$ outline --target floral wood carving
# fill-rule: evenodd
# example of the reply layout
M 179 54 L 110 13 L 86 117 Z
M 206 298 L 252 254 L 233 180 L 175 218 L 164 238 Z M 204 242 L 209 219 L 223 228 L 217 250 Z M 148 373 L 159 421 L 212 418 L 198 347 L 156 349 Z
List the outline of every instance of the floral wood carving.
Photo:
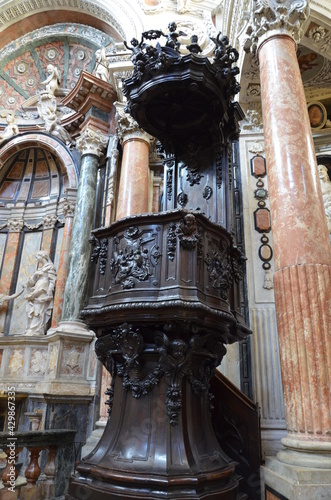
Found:
M 170 334 L 177 332 L 182 328 L 174 323 L 165 324 L 153 330 L 154 345 L 153 350 L 156 356 L 152 365 L 149 360 L 148 367 L 145 362 L 144 353 L 151 348 L 151 342 L 145 342 L 143 334 L 131 324 L 125 323 L 113 329 L 111 334 L 106 335 L 98 339 L 96 345 L 96 353 L 101 362 L 107 367 L 114 381 L 116 375 L 121 376 L 123 388 L 131 392 L 133 397 L 138 398 L 148 394 L 159 382 L 164 374 L 168 388 L 165 397 L 165 404 L 171 425 L 177 425 L 182 406 L 182 389 L 183 377 L 187 377 L 195 394 L 199 396 L 208 393 L 210 380 L 226 352 L 222 338 L 218 332 L 212 331 L 198 331 L 186 341 L 179 338 L 171 338 Z M 110 415 L 114 392 L 114 383 L 105 393 L 110 397 L 106 403 L 109 407 L 108 411 Z M 199 362 L 192 362 L 192 355 L 199 356 Z M 142 332 L 147 332 L 149 328 L 142 328 Z
M 219 290 L 222 299 L 227 301 L 227 293 L 233 282 L 233 270 L 229 256 L 227 245 L 225 241 L 220 241 L 218 245 L 214 240 L 213 242 L 209 242 L 209 246 L 205 261 L 209 275 L 209 281 L 211 284 L 212 288 Z

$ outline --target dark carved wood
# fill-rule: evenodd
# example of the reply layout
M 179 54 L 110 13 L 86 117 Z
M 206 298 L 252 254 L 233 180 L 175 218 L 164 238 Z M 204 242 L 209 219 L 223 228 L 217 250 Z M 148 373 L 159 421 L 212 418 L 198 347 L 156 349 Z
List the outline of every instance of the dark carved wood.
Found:
M 143 498 L 236 499 L 238 483 L 234 474 L 236 464 L 224 452 L 217 441 L 211 422 L 209 384 L 226 351 L 225 345 L 243 338 L 249 330 L 238 322 L 231 302 L 234 289 L 238 288 L 241 275 L 242 256 L 233 244 L 232 236 L 220 225 L 210 222 L 203 214 L 182 210 L 175 210 L 170 212 L 142 215 L 120 220 L 108 227 L 94 231 L 94 245 L 102 247 L 98 242 L 107 240 L 108 257 L 100 254 L 95 261 L 95 274 L 94 291 L 88 305 L 82 312 L 82 317 L 97 331 L 96 354 L 112 376 L 112 387 L 108 389 L 110 417 L 104 435 L 94 451 L 77 466 L 77 476 L 71 480 L 68 498 L 78 498 L 83 494 L 92 499 L 115 498 Z M 99 259 L 105 259 L 104 274 L 100 270 Z
M 236 307 L 235 297 L 239 288 L 239 282 L 242 276 L 243 257 L 233 243 L 232 236 L 221 226 L 211 222 L 202 214 L 183 210 L 176 210 L 169 212 L 143 215 L 132 217 L 113 223 L 110 227 L 94 231 L 94 237 L 98 241 L 107 239 L 108 256 L 101 273 L 98 260 L 95 274 L 94 291 L 88 305 L 81 313 L 83 318 L 95 328 L 127 322 L 140 321 L 159 322 L 171 318 L 176 321 L 190 321 L 207 328 L 218 329 L 220 324 L 224 325 L 222 335 L 224 342 L 228 343 L 243 338 L 249 331 L 245 326 Z
M 201 178 L 201 152 L 207 150 L 221 137 L 224 143 L 233 140 L 238 134 L 238 121 L 243 115 L 238 105 L 232 102 L 233 97 L 240 89 L 235 77 L 240 71 L 235 65 L 239 56 L 238 52 L 230 46 L 228 38 L 220 34 L 214 39 L 215 47 L 213 60 L 194 52 L 182 57 L 176 48 L 166 43 L 164 47 L 158 42 L 154 48 L 147 41 L 165 36 L 159 29 L 143 33 L 141 42 L 131 46 L 134 69 L 132 77 L 125 80 L 123 84 L 123 92 L 127 98 L 127 110 L 142 128 L 161 141 L 167 151 L 175 153 L 180 157 L 187 158 L 193 152 L 187 145 L 193 146 L 196 151 L 189 159 L 191 182 L 199 182 Z M 169 37 L 173 35 L 169 26 Z
M 216 371 L 215 375 L 211 380 L 210 388 L 213 398 L 212 424 L 222 449 L 234 460 L 238 463 L 236 471 L 239 476 L 239 491 L 248 495 L 248 498 L 252 500 L 260 500 L 261 496 L 260 471 L 260 466 L 261 462 L 259 409 L 252 401 L 218 371 Z
M 229 46 L 227 37 L 217 35 L 213 60 L 203 57 L 193 37 L 189 55 L 181 56 L 175 23 L 170 23 L 168 34 L 156 29 L 144 32 L 140 41 L 134 39 L 128 44 L 134 69 L 132 77 L 123 82 L 123 92 L 127 98 L 127 110 L 143 129 L 159 139 L 164 149 L 165 185 L 164 212 L 132 216 L 92 232 L 92 263 L 95 267 L 93 293 L 81 316 L 97 333 L 96 354 L 112 376 L 112 384 L 108 391 L 109 421 L 99 444 L 77 467 L 77 473 L 70 483 L 67 499 L 88 498 L 92 500 L 119 499 L 175 499 L 236 500 L 239 482 L 235 473 L 236 463 L 224 453 L 212 428 L 210 382 L 226 351 L 225 345 L 245 338 L 249 332 L 241 314 L 240 288 L 244 259 L 234 242 L 232 234 L 233 212 L 231 206 L 232 188 L 231 142 L 238 134 L 238 121 L 244 116 L 232 99 L 239 88 L 235 80 L 238 52 Z M 165 46 L 147 43 L 166 37 Z

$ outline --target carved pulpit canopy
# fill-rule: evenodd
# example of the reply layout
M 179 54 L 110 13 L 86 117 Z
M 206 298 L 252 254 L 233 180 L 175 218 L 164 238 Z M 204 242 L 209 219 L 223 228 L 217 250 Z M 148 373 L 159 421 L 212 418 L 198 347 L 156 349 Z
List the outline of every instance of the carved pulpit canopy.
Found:
M 189 54 L 181 55 L 178 38 L 182 33 L 177 33 L 175 23 L 170 23 L 168 35 L 159 30 L 151 30 L 143 33 L 140 42 L 136 39 L 131 39 L 131 45 L 126 44 L 127 48 L 132 51 L 131 59 L 134 67 L 133 76 L 123 81 L 123 92 L 128 100 L 126 110 L 136 120 L 141 128 L 160 140 L 167 151 L 180 155 L 188 143 L 194 143 L 200 146 L 209 147 L 221 137 L 223 141 L 232 140 L 238 132 L 237 121 L 243 118 L 238 105 L 232 102 L 233 96 L 241 90 L 235 78 L 239 71 L 235 64 L 238 59 L 238 51 L 230 46 L 228 38 L 219 33 L 214 40 L 215 46 L 213 59 L 202 55 L 196 36 L 191 36 L 191 44 L 187 46 Z M 167 42 L 162 47 L 159 40 L 166 36 Z

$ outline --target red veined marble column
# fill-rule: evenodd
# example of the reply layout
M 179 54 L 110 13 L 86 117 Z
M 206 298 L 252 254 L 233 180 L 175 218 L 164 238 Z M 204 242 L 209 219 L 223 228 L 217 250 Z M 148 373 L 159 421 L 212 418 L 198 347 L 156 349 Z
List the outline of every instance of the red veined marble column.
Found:
M 258 48 L 265 141 L 274 247 L 275 267 L 274 284 L 286 420 L 288 435 L 282 441 L 287 450 L 278 454 L 279 460 L 288 464 L 331 469 L 331 405 L 330 384 L 331 362 L 331 297 L 330 288 L 331 266 L 331 249 L 324 210 L 313 142 L 302 81 L 296 54 L 296 43 L 292 37 L 282 29 L 280 33 L 272 31 L 261 40 Z
M 73 224 L 74 212 L 74 203 L 67 201 L 63 205 L 63 210 L 65 218 L 65 224 L 63 234 L 61 247 L 58 267 L 56 287 L 55 291 L 52 321 L 52 328 L 56 327 L 60 321 L 62 316 L 62 308 L 65 286 L 68 271 L 69 251 Z
M 148 195 L 149 173 L 149 153 L 151 141 L 151 136 L 139 128 L 138 124 L 124 112 L 124 105 L 120 103 L 116 103 L 116 114 L 119 136 L 122 140 L 123 150 L 118 197 L 116 218 L 117 220 L 127 216 L 148 212 Z
M 17 219 L 10 219 L 7 224 L 9 233 L 8 232 L 8 237 L 5 252 L 1 274 L 0 287 L 0 293 L 9 296 L 13 278 L 13 274 L 21 232 L 23 228 L 23 220 Z M 0 336 L 3 335 L 7 310 L 8 306 L 8 302 L 3 302 L 0 311 Z

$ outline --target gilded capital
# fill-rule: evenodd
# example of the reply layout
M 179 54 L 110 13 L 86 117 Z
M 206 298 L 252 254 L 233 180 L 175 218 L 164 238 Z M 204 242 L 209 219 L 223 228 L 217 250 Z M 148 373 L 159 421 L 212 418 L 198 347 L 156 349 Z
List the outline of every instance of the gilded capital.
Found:
M 244 47 L 245 51 L 255 53 L 258 46 L 263 39 L 274 34 L 285 34 L 290 35 L 298 44 L 303 34 L 302 25 L 307 19 L 309 11 L 309 0 L 253 0 L 253 9 L 246 33 L 247 36 Z
M 149 145 L 153 142 L 154 138 L 149 134 L 139 127 L 139 125 L 132 117 L 129 113 L 126 113 L 124 104 L 119 102 L 114 103 L 116 110 L 117 130 L 117 134 L 119 138 L 123 143 L 130 139 L 139 139 L 144 141 L 148 143 Z
M 88 154 L 95 155 L 99 157 L 104 153 L 109 141 L 109 136 L 103 134 L 100 130 L 90 127 L 86 127 L 82 132 L 76 141 L 76 146 L 79 151 L 84 155 Z

